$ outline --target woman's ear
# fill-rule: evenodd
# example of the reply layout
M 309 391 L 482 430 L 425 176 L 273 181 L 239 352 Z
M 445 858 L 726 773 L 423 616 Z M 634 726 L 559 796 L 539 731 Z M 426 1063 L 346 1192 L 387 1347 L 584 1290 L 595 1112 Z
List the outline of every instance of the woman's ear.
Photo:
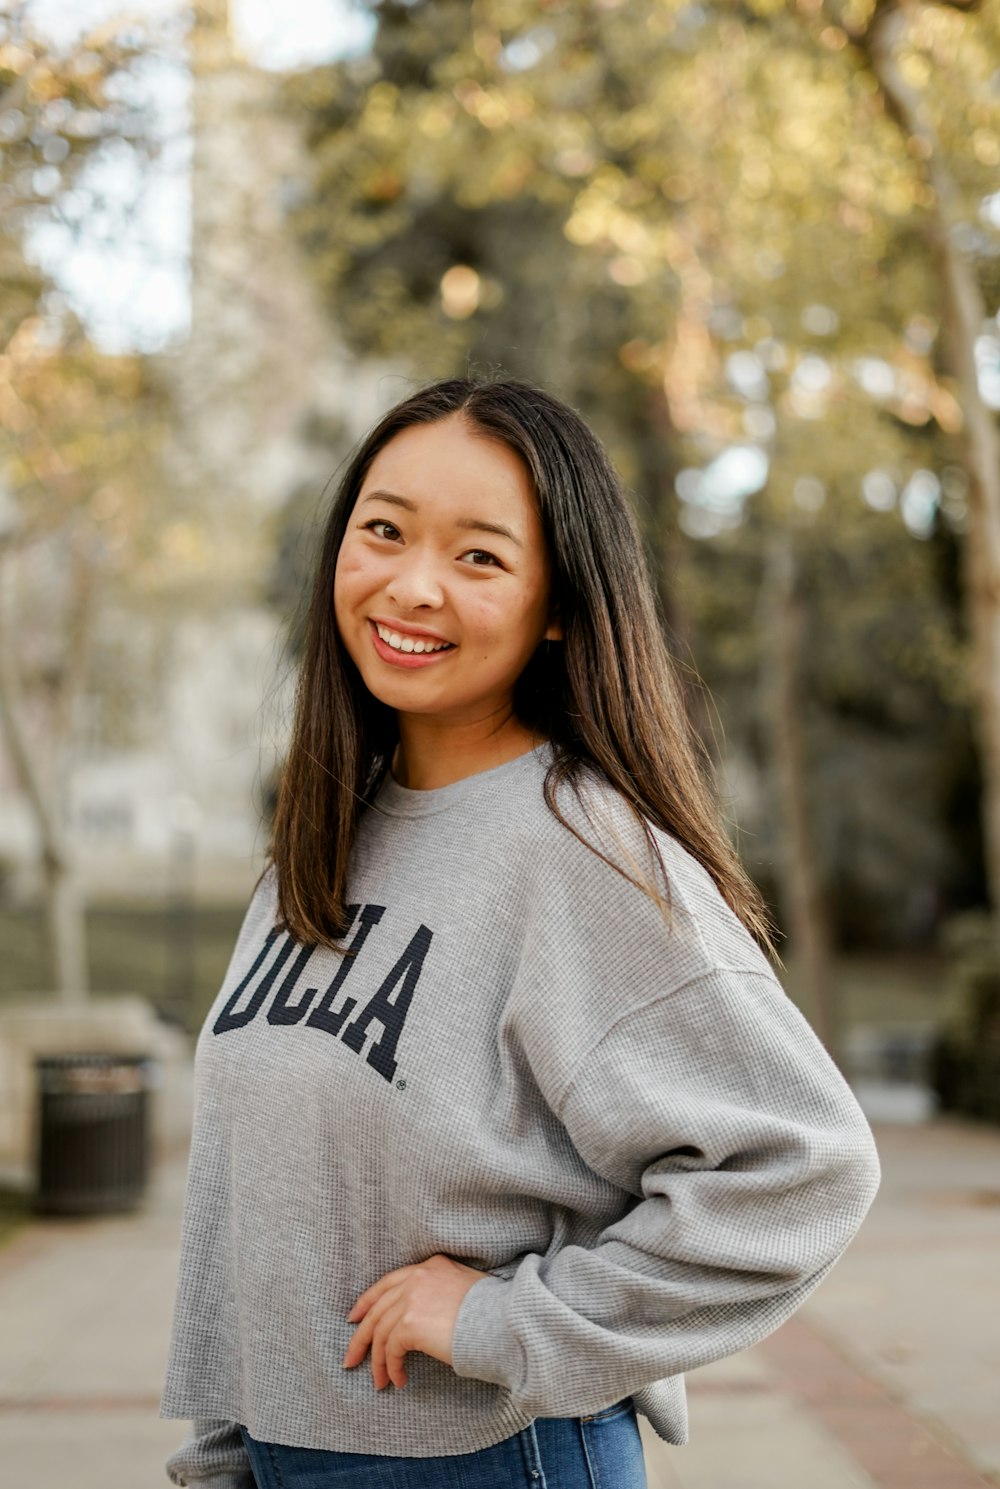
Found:
M 543 640 L 563 640 L 563 632 L 558 610 L 554 611 L 549 625 L 544 634 Z

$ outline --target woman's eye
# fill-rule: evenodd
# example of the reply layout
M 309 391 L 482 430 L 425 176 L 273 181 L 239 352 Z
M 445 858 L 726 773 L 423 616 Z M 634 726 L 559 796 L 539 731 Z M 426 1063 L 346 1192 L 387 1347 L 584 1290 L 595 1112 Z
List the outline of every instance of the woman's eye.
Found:
M 379 536 L 394 538 L 399 536 L 399 530 L 391 523 L 383 519 L 372 519 L 362 525 L 365 529 L 374 531 L 378 529 L 388 529 L 387 533 L 378 533 Z
M 472 558 L 474 566 L 486 567 L 491 565 L 500 566 L 499 561 L 494 555 L 484 550 L 475 549 L 469 550 L 466 556 Z

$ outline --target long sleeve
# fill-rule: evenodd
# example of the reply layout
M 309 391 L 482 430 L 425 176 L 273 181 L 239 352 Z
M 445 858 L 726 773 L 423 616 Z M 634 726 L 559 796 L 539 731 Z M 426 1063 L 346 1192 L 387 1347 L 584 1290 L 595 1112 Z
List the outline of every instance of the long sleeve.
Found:
M 750 1346 L 777 1328 L 821 1281 L 854 1236 L 876 1192 L 880 1175 L 872 1134 L 850 1090 L 808 1025 L 769 972 L 715 970 L 623 1013 L 581 1060 L 562 1093 L 543 1091 L 584 1162 L 623 1191 L 623 1215 L 604 1229 L 593 1249 L 570 1245 L 547 1258 L 529 1252 L 509 1279 L 486 1278 L 468 1291 L 458 1315 L 452 1345 L 454 1371 L 504 1386 L 519 1409 L 544 1417 L 592 1412 L 657 1380 L 695 1368 Z
M 170 1480 L 177 1486 L 195 1486 L 199 1489 L 254 1489 L 255 1483 L 238 1424 L 227 1421 L 211 1419 L 195 1419 L 186 1440 L 166 1461 L 166 1472 Z
M 160 1415 L 197 1423 L 171 1464 L 172 1481 L 205 1489 L 252 1489 L 236 1421 L 262 1440 L 333 1452 L 433 1458 L 479 1451 L 524 1430 L 535 1417 L 589 1414 L 629 1394 L 663 1441 L 686 1441 L 683 1370 L 750 1345 L 789 1315 L 850 1241 L 876 1188 L 877 1170 L 870 1134 L 849 1089 L 702 864 L 659 827 L 664 896 L 659 900 L 614 870 L 619 861 L 638 879 L 654 871 L 644 834 L 620 794 L 600 778 L 558 793 L 570 832 L 545 801 L 550 747 L 428 793 L 384 781 L 374 810 L 362 814 L 351 864 L 349 954 L 297 944 L 279 923 L 273 880 L 263 879 L 196 1047 L 194 1124 L 172 1336 Z M 461 1302 L 449 1365 L 415 1350 L 405 1391 L 378 1392 L 369 1369 L 344 1370 L 351 1303 L 382 1276 L 441 1253 L 483 1273 Z

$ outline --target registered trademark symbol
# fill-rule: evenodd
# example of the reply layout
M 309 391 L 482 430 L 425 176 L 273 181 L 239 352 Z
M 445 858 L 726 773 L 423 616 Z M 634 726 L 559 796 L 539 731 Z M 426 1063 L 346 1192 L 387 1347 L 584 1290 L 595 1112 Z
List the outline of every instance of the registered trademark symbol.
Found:
M 396 1082 L 397 1089 L 402 1090 L 406 1088 L 407 1083 L 405 1079 L 401 1079 Z

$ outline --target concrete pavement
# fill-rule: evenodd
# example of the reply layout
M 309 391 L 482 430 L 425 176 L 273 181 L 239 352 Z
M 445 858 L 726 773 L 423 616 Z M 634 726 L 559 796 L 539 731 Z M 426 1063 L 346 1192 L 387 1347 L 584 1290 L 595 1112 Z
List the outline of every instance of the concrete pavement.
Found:
M 692 1441 L 686 1449 L 667 1448 L 642 1423 L 650 1489 L 924 1489 L 981 1489 L 1000 1481 L 1000 1131 L 942 1120 L 914 1126 L 876 1125 L 884 1175 L 882 1191 L 853 1246 L 795 1318 L 757 1348 L 688 1376 Z M 174 1294 L 184 1158 L 159 1164 L 146 1210 L 132 1217 L 35 1223 L 0 1254 L 0 1458 L 6 1482 L 31 1489 L 163 1489 L 163 1459 L 183 1435 L 184 1424 L 160 1421 L 156 1415 Z
M 186 1155 L 159 1164 L 146 1207 L 133 1216 L 39 1222 L 22 1231 L 0 1254 L 0 1465 L 4 1482 L 27 1489 L 169 1489 L 162 1462 L 183 1435 L 184 1424 L 159 1420 L 157 1413 L 173 1303 Z

